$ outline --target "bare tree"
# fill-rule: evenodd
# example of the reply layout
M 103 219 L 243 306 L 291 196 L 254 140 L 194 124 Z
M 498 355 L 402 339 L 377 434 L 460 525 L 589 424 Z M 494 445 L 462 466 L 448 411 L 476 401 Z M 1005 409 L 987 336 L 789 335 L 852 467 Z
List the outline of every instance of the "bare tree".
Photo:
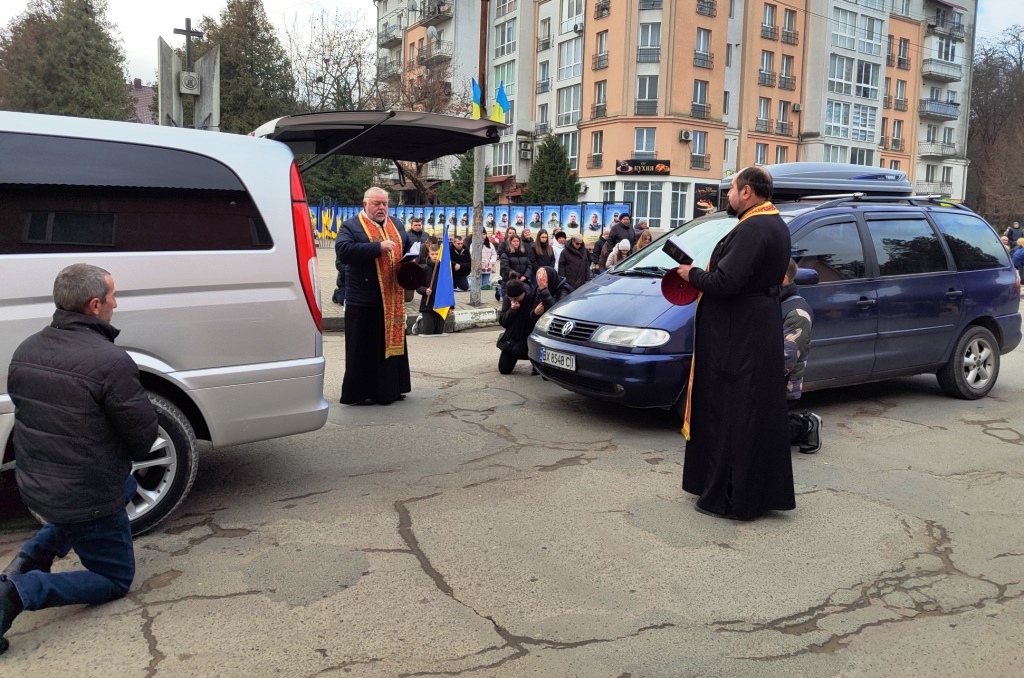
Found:
M 361 27 L 359 18 L 351 13 L 336 12 L 332 15 L 324 10 L 300 23 L 297 14 L 285 31 L 287 50 L 292 63 L 296 81 L 296 98 L 301 108 L 307 112 L 317 112 L 331 110 L 355 110 L 363 107 L 373 90 L 375 71 L 375 36 L 373 28 Z

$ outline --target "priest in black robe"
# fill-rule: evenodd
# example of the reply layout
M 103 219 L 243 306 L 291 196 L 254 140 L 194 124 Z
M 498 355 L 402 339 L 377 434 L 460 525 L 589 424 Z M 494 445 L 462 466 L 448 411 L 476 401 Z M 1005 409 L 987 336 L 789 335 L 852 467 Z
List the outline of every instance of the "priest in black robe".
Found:
M 738 224 L 716 245 L 706 270 L 688 265 L 679 266 L 678 273 L 700 291 L 696 309 L 694 348 L 684 429 L 686 440 L 682 488 L 687 492 L 698 496 L 697 511 L 731 519 L 751 520 L 771 510 L 788 510 L 796 508 L 788 431 L 780 288 L 790 258 L 791 242 L 789 230 L 772 203 L 772 182 L 770 174 L 760 167 L 748 167 L 734 176 L 729 193 L 729 213 L 740 217 Z

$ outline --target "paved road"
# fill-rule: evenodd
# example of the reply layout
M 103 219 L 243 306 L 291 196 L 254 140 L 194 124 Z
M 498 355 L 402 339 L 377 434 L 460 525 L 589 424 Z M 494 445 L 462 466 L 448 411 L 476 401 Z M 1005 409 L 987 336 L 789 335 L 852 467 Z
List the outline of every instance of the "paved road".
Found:
M 130 598 L 103 606 L 27 613 L 16 620 L 0 673 L 9 676 L 353 675 L 604 676 L 1004 676 L 1024 675 L 1024 351 L 1005 357 L 1002 378 L 992 396 L 976 403 L 942 397 L 933 379 L 923 377 L 805 397 L 825 419 L 826 448 L 817 456 L 794 455 L 799 509 L 743 525 L 699 515 L 680 487 L 682 437 L 669 412 L 629 410 L 573 396 L 519 368 L 511 377 L 497 375 L 493 329 L 438 338 L 410 337 L 415 393 L 390 407 L 335 407 L 324 430 L 306 435 L 206 454 L 186 512 L 137 542 L 138 576 Z M 329 395 L 336 400 L 343 366 L 343 336 L 328 336 Z M 26 533 L 7 532 L 0 536 L 4 559 Z

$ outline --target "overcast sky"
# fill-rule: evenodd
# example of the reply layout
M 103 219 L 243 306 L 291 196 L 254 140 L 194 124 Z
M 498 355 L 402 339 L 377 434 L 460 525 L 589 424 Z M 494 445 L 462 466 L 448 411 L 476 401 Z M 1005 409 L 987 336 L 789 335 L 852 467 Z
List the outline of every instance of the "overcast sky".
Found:
M 146 84 L 155 80 L 156 62 L 156 40 L 161 36 L 173 46 L 182 45 L 183 38 L 172 33 L 174 28 L 183 28 L 185 18 L 190 17 L 195 24 L 204 14 L 218 16 L 225 4 L 224 0 L 177 0 L 167 3 L 144 0 L 108 0 L 108 17 L 117 27 L 128 61 L 128 69 L 132 78 L 141 78 Z M 301 19 L 325 9 L 359 17 L 369 25 L 375 21 L 376 15 L 372 0 L 263 0 L 270 21 L 280 30 L 297 16 Z M 979 40 L 995 37 L 1005 28 L 1014 23 L 1024 23 L 1024 17 L 1020 13 L 1022 0 L 979 0 L 977 35 Z M 27 3 L 23 0 L 0 0 L 0 25 L 5 25 L 15 16 L 24 10 Z

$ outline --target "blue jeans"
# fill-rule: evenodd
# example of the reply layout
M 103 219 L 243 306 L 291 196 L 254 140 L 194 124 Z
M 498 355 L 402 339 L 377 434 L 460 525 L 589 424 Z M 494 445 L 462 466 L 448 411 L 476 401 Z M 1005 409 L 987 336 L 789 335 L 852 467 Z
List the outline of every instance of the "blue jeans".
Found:
M 77 523 L 48 523 L 30 540 L 21 547 L 20 551 L 37 560 L 48 561 L 54 557 L 65 557 L 73 548 L 86 570 L 57 573 L 34 571 L 10 576 L 22 600 L 25 610 L 35 610 L 74 604 L 98 604 L 124 597 L 128 592 L 135 575 L 135 561 L 130 524 L 126 509 L 122 509 L 115 514 L 99 519 Z M 126 487 L 126 495 L 133 496 L 138 485 L 130 475 Z

